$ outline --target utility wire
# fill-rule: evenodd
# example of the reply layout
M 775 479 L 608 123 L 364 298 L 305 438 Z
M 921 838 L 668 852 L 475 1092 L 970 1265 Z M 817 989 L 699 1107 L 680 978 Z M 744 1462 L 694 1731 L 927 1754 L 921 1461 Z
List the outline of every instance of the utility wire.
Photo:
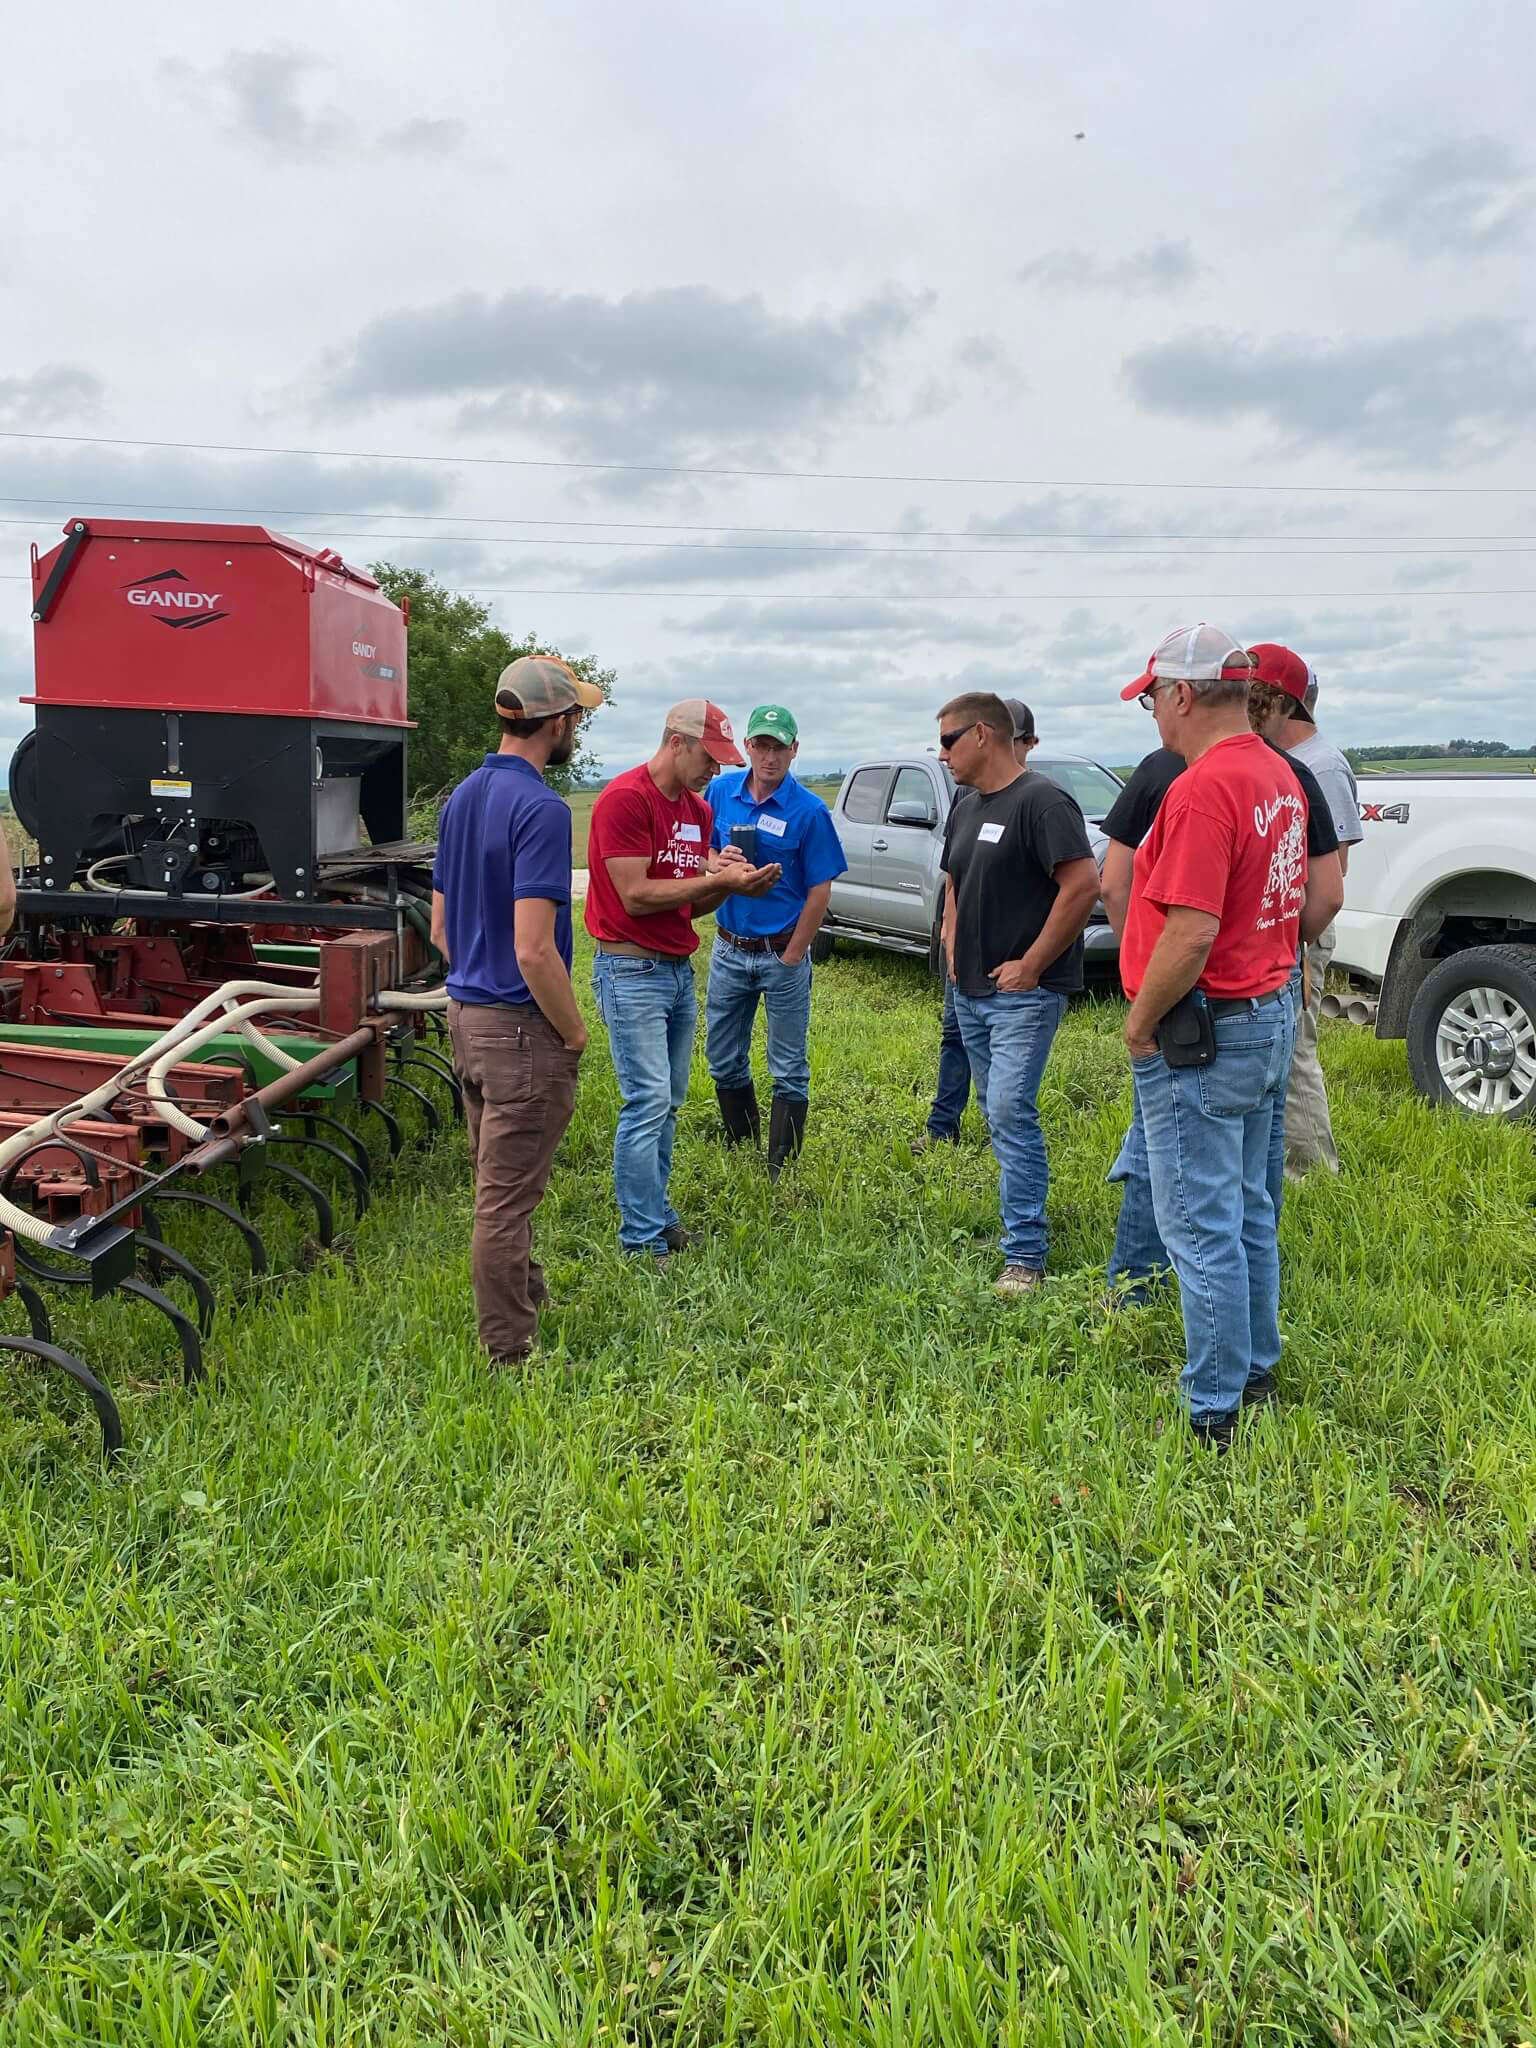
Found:
M 0 429 L 0 439 L 117 447 L 150 448 L 163 451 L 291 456 L 307 459 L 417 463 L 451 467 L 477 466 L 754 479 L 890 483 L 1039 489 L 1193 491 L 1298 494 L 1476 496 L 1536 496 L 1536 486 L 1479 486 L 1206 482 L 1032 478 L 911 473 L 840 472 L 586 461 L 563 459 L 307 448 L 281 445 L 209 443 L 122 436 L 83 435 Z
M 102 510 L 169 511 L 183 514 L 335 520 L 354 518 L 414 521 L 433 524 L 462 524 L 472 520 L 493 526 L 554 527 L 599 530 L 714 534 L 785 535 L 801 537 L 992 540 L 1003 541 L 1067 539 L 1116 542 L 1147 541 L 1215 543 L 1241 541 L 1275 543 L 1312 540 L 1392 543 L 1400 539 L 1460 545 L 1467 542 L 1536 541 L 1531 534 L 1412 534 L 1404 536 L 1339 533 L 1321 534 L 1181 534 L 1111 533 L 1049 528 L 987 534 L 972 529 L 888 529 L 702 524 L 677 521 L 585 520 L 515 517 L 477 512 L 446 514 L 356 507 L 330 511 L 269 506 L 193 506 L 176 501 L 108 500 L 79 494 L 44 498 L 0 495 L 0 503 L 65 507 L 77 511 L 82 503 Z M 11 520 L 2 523 L 33 524 L 38 522 Z M 375 538 L 372 531 L 356 537 Z
M 906 546 L 834 543 L 813 548 L 792 542 L 683 541 L 471 533 L 448 535 L 410 532 L 352 531 L 295 527 L 288 529 L 292 538 L 441 544 L 458 543 L 506 547 L 607 548 L 658 551 L 789 553 L 803 558 L 809 553 L 830 557 L 877 554 L 942 557 L 1088 555 L 1167 557 L 1169 547 L 1089 543 L 1079 546 L 982 547 Z M 1293 547 L 1282 552 L 1297 559 L 1317 555 L 1332 559 L 1353 556 L 1445 556 L 1445 546 L 1392 546 L 1382 547 Z M 1236 558 L 1248 554 L 1275 555 L 1272 543 L 1256 548 L 1206 546 L 1189 555 L 1192 560 L 1214 555 Z M 1517 545 L 1456 548 L 1462 555 L 1515 555 L 1536 553 L 1536 547 Z M 35 520 L 0 516 L 0 526 L 35 528 Z

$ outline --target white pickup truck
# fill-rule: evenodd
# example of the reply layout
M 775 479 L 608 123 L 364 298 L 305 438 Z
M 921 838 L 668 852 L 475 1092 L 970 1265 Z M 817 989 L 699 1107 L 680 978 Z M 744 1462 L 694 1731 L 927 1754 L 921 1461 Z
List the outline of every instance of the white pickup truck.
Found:
M 1412 1080 L 1425 1096 L 1477 1113 L 1512 1119 L 1536 1115 L 1536 774 L 1361 775 L 1358 790 L 1364 839 L 1351 849 L 1334 965 L 1372 988 L 1376 1036 L 1405 1039 Z

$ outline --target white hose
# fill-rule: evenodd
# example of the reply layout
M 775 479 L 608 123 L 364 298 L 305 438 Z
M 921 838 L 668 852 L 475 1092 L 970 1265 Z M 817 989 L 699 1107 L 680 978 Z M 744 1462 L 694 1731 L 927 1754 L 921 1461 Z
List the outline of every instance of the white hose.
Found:
M 319 995 L 302 996 L 295 1002 L 291 991 L 280 999 L 269 998 L 243 1005 L 210 1021 L 189 1038 L 183 1038 L 165 1049 L 150 1068 L 147 1078 L 147 1094 L 159 1105 L 163 1119 L 185 1135 L 200 1140 L 207 1135 L 206 1127 L 196 1122 L 174 1102 L 164 1083 L 169 1069 L 231 1030 L 256 1040 L 263 1036 L 247 1025 L 250 1018 L 319 1005 Z M 282 1054 L 290 1070 L 301 1063 Z
M 256 1028 L 255 1017 L 313 1009 L 320 1003 L 319 992 L 259 981 L 234 981 L 206 995 L 154 1041 L 77 1101 L 55 1110 L 0 1142 L 0 1184 L 13 1163 L 41 1143 L 62 1136 L 70 1124 L 87 1120 L 108 1106 L 147 1068 L 147 1093 L 158 1105 L 162 1119 L 187 1137 L 201 1141 L 208 1132 L 173 1101 L 164 1082 L 170 1069 L 226 1032 L 244 1036 L 271 1062 L 290 1072 L 302 1063 Z M 0 1227 L 39 1245 L 56 1248 L 62 1230 L 0 1195 Z M 385 991 L 376 999 L 379 1011 L 415 1013 L 442 1011 L 447 1005 L 446 989 L 427 993 Z
M 262 982 L 231 982 L 203 998 L 163 1034 L 76 1102 L 58 1108 L 0 1143 L 0 1183 L 14 1161 L 45 1140 L 59 1136 L 68 1124 L 88 1119 L 108 1107 L 143 1068 L 172 1063 L 213 1012 L 220 1013 L 211 1037 L 230 1027 L 231 1021 L 221 1014 L 228 1005 L 246 997 L 263 997 L 260 1012 L 265 1013 L 271 1000 L 281 998 L 278 1007 L 309 1007 L 318 1001 L 318 995 Z M 38 1244 L 53 1245 L 57 1228 L 0 1195 L 0 1225 Z M 203 1135 L 200 1126 L 187 1135 Z
M 88 867 L 84 878 L 87 887 L 97 892 L 125 896 L 165 898 L 170 892 L 148 888 L 132 889 L 98 879 L 98 871 L 104 868 L 121 865 L 139 856 L 125 853 L 102 857 Z M 269 875 L 254 888 L 236 892 L 205 892 L 226 901 L 252 900 L 268 893 L 274 886 L 273 878 Z
M 422 1013 L 446 1011 L 448 1000 L 446 988 L 423 993 L 402 991 L 381 992 L 377 999 L 380 1011 Z

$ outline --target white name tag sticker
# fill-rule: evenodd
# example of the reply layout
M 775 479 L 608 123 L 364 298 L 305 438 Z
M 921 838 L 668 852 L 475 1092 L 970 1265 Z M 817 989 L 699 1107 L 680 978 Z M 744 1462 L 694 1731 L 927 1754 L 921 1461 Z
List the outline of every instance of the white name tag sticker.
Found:
M 675 827 L 676 837 L 681 841 L 693 843 L 699 843 L 701 836 L 701 829 L 697 824 L 687 823 L 680 823 Z
M 760 817 L 757 824 L 757 829 L 776 838 L 781 838 L 785 835 L 787 820 Z
M 978 841 L 994 844 L 1002 839 L 1004 831 L 1004 824 L 995 821 L 982 824 L 978 830 Z

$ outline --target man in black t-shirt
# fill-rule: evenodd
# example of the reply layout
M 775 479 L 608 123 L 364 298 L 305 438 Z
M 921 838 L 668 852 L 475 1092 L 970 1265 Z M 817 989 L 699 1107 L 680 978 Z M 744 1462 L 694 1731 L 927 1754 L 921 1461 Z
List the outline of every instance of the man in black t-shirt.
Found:
M 944 990 L 937 1083 L 924 1131 L 911 1142 L 914 1153 L 926 1152 L 938 1144 L 958 1144 L 962 1117 L 971 1092 L 972 1074 L 954 1010 L 954 987 L 946 968 L 943 974 Z M 1001 700 L 1012 719 L 1012 753 L 1020 768 L 1028 768 L 1028 756 L 1039 744 L 1031 707 L 1016 697 Z M 954 801 L 966 802 L 971 792 L 962 789 Z M 985 1122 L 985 1101 L 979 1104 Z
M 1048 1167 L 1036 1099 L 1047 1058 L 1069 994 L 1082 988 L 1082 933 L 1098 893 L 1098 877 L 1081 811 L 1071 796 L 1052 782 L 1021 770 L 1012 752 L 1013 720 L 1000 697 L 975 692 L 951 700 L 939 714 L 939 750 L 957 783 L 973 793 L 951 809 L 941 864 L 946 875 L 943 939 L 957 1018 L 999 1165 L 1004 1267 L 996 1291 L 1007 1296 L 1027 1293 L 1044 1278 Z
M 1170 1271 L 1170 1263 L 1153 1215 L 1149 1173 L 1139 1119 L 1134 1119 L 1108 1179 L 1122 1186 L 1121 1208 L 1108 1273 L 1112 1301 L 1144 1302 L 1152 1286 Z M 1135 851 L 1147 834 L 1170 787 L 1187 766 L 1182 756 L 1161 746 L 1141 759 L 1103 823 L 1107 844 L 1100 886 L 1106 914 L 1118 938 L 1123 932 Z M 1343 879 L 1337 832 L 1322 789 L 1305 765 L 1277 746 L 1274 751 L 1284 754 L 1306 803 L 1308 870 L 1303 914 L 1327 897 L 1342 902 Z M 1277 1222 L 1284 1194 L 1283 1149 L 1274 1147 L 1266 1176 Z M 1300 960 L 1291 988 L 1293 1006 L 1300 998 Z M 1250 705 L 1250 722 L 1262 729 Z

